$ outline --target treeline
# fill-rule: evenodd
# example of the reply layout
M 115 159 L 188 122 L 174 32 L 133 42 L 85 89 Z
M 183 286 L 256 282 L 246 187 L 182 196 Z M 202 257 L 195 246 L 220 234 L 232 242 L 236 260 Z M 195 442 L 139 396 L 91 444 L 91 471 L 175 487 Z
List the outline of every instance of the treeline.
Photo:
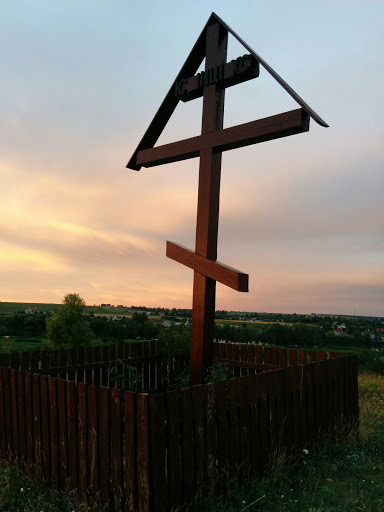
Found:
M 104 317 L 98 317 L 90 315 L 84 315 L 83 318 L 88 324 L 95 337 L 106 343 L 112 341 L 114 342 L 126 339 L 150 339 L 158 337 L 159 331 L 164 328 L 147 319 L 147 314 L 135 312 L 131 318 L 122 317 L 120 321 L 113 321 Z M 41 337 L 43 338 L 47 336 L 46 323 L 46 319 L 52 316 L 49 314 L 37 314 L 31 315 L 22 313 L 13 315 L 0 315 L 0 336 L 35 337 Z
M 14 336 L 37 337 L 44 337 L 46 334 L 46 315 L 42 314 L 36 315 L 30 315 L 22 313 L 23 314 L 7 315 L 0 315 L 0 336 Z
M 356 337 L 348 335 L 336 337 L 332 331 L 327 331 L 321 326 L 297 323 L 291 325 L 275 323 L 271 324 L 258 324 L 242 323 L 238 327 L 228 324 L 220 325 L 216 325 L 215 330 L 215 335 L 216 339 L 242 343 L 255 342 L 279 346 L 296 347 L 319 347 L 336 344 L 342 344 L 346 346 L 355 344 L 359 346 L 369 347 L 371 344 L 369 337 Z
M 109 320 L 105 317 L 93 317 L 90 322 L 90 327 L 96 338 L 100 338 L 103 342 L 116 341 L 121 341 L 125 339 L 135 339 L 139 338 L 144 339 L 153 339 L 158 337 L 160 330 L 165 328 L 149 320 L 146 313 L 141 313 L 135 312 L 131 318 L 122 317 L 122 319 L 118 321 Z

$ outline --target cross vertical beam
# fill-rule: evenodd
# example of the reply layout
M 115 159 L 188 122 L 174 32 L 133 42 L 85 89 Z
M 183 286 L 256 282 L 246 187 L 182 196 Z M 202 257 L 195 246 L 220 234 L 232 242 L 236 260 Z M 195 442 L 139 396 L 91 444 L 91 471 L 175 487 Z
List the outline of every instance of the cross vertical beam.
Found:
M 203 148 L 200 153 L 198 200 L 195 253 L 215 262 L 217 256 L 217 249 L 221 168 L 222 152 L 213 152 L 212 148 Z M 206 372 L 212 361 L 215 312 L 216 281 L 195 271 L 194 276 L 191 345 L 191 363 L 190 380 L 192 385 L 202 383 L 204 379 Z M 202 135 L 223 128 L 225 88 L 218 89 L 215 83 L 205 87 L 203 97 Z M 221 65 L 226 63 L 227 51 L 228 32 L 220 24 L 216 23 L 208 26 L 206 37 L 206 51 L 205 70 Z

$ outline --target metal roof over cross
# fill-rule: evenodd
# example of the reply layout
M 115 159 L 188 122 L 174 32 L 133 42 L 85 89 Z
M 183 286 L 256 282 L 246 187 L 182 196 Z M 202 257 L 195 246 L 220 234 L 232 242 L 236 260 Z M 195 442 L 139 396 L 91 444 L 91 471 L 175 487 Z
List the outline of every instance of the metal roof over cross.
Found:
M 242 292 L 248 292 L 248 275 L 217 261 L 217 249 L 221 168 L 222 152 L 237 148 L 308 131 L 311 118 L 324 127 L 328 126 L 267 63 L 213 12 L 155 116 L 127 165 L 131 169 L 140 170 L 141 166 L 150 167 L 200 156 L 196 235 L 195 252 L 167 240 L 166 256 L 194 270 L 191 346 L 191 361 L 190 378 L 191 384 L 203 383 L 207 370 L 212 362 L 212 347 L 214 332 L 216 281 Z M 223 129 L 225 88 L 258 77 L 260 65 L 270 73 L 302 108 L 229 128 Z M 202 135 L 155 147 L 157 141 L 175 109 L 179 101 L 188 101 L 203 96 Z M 228 33 L 234 36 L 249 53 L 227 63 Z M 205 57 L 205 71 L 196 74 Z

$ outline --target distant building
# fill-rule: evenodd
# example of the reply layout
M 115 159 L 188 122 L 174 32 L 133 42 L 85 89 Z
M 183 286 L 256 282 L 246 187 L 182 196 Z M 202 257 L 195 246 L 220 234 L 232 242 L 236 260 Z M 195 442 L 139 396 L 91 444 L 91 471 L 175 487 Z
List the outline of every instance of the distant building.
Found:
M 31 307 L 31 306 L 25 309 L 25 311 L 26 314 L 39 314 L 40 312 L 41 311 L 37 308 L 35 307 Z
M 121 321 L 122 319 L 122 317 L 120 316 L 116 316 L 116 315 L 112 317 L 112 321 Z
M 170 321 L 169 320 L 165 320 L 161 325 L 165 327 L 168 327 L 172 325 Z
M 110 308 L 111 306 L 111 304 L 101 304 L 100 307 Z
M 122 305 L 117 305 L 117 308 L 123 308 L 126 306 Z

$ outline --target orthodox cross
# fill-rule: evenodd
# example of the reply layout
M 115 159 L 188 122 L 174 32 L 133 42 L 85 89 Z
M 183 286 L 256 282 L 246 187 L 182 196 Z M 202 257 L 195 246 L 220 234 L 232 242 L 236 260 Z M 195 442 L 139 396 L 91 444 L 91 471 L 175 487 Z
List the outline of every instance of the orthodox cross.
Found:
M 248 275 L 216 261 L 218 232 L 220 183 L 222 152 L 244 146 L 308 131 L 311 116 L 320 126 L 328 126 L 262 58 L 257 54 L 228 26 L 213 12 L 196 43 L 127 166 L 135 170 L 140 170 L 141 166 L 150 167 L 200 156 L 195 252 L 168 241 L 166 251 L 168 257 L 194 270 L 191 346 L 191 361 L 190 380 L 192 385 L 203 382 L 206 372 L 212 361 L 215 310 L 216 280 L 240 292 L 248 292 Z M 302 108 L 229 128 L 223 129 L 225 88 L 259 76 L 259 65 L 263 66 L 296 101 Z M 154 146 L 180 100 L 185 102 L 203 96 L 202 130 L 199 136 L 160 146 Z M 246 48 L 249 53 L 227 63 L 227 45 L 229 32 Z M 205 71 L 195 74 L 205 57 Z

